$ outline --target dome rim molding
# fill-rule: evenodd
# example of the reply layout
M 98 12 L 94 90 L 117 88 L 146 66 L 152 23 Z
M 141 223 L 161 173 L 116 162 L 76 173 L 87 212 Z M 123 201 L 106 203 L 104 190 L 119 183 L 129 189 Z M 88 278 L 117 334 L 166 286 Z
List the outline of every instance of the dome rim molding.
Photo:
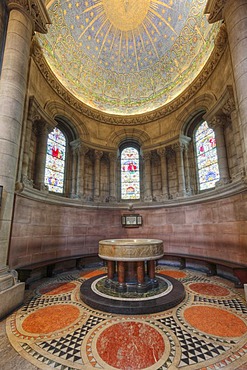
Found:
M 91 119 L 110 125 L 138 125 L 148 123 L 162 118 L 170 114 L 179 108 L 195 95 L 206 82 L 213 72 L 222 56 L 227 44 L 227 32 L 224 24 L 222 24 L 216 37 L 214 48 L 207 62 L 199 74 L 185 90 L 180 95 L 161 107 L 149 112 L 133 115 L 119 115 L 111 114 L 99 111 L 82 102 L 66 89 L 53 72 L 49 66 L 45 58 L 38 40 L 34 37 L 31 55 L 40 72 L 45 79 L 47 83 L 58 96 L 73 109 Z

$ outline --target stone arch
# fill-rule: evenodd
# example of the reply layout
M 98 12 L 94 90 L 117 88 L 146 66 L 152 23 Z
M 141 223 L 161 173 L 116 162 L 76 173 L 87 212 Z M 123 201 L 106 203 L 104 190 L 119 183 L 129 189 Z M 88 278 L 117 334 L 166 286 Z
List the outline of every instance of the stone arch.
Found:
M 50 101 L 45 104 L 45 111 L 54 119 L 58 117 L 65 121 L 67 125 L 68 125 L 75 130 L 75 131 L 77 138 L 80 138 L 85 141 L 89 141 L 89 134 L 87 129 L 85 125 L 79 118 L 72 108 L 62 103 L 55 101 Z
M 194 99 L 188 104 L 185 107 L 180 113 L 177 117 L 175 126 L 175 130 L 179 131 L 181 135 L 187 135 L 187 130 L 188 126 L 192 120 L 196 119 L 196 117 L 210 110 L 214 105 L 217 99 L 215 95 L 212 93 L 206 93 L 198 96 Z
M 109 137 L 107 144 L 111 146 L 112 144 L 116 147 L 117 147 L 121 144 L 120 143 L 125 141 L 126 140 L 131 140 L 138 141 L 141 147 L 145 142 L 145 144 L 150 141 L 150 137 L 147 133 L 140 129 L 132 128 L 122 128 L 124 129 L 114 131 Z

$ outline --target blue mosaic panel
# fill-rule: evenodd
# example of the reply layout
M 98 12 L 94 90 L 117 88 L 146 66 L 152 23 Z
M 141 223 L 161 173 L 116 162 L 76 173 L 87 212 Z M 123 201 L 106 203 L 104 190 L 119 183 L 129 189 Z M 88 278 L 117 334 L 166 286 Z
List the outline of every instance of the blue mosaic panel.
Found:
M 123 150 L 121 154 L 121 199 L 140 199 L 140 181 L 139 160 L 139 154 L 136 149 L 132 147 L 128 147 Z
M 220 179 L 217 154 L 215 134 L 213 130 L 209 128 L 207 123 L 205 120 L 198 128 L 195 134 L 195 138 L 196 156 L 198 173 L 199 183 L 199 189 L 204 190 L 209 189 L 215 187 L 215 183 Z
M 48 135 L 47 148 L 46 162 L 45 175 L 45 183 L 48 187 L 49 191 L 59 193 L 63 193 L 64 185 L 65 160 L 66 146 L 66 140 L 64 135 L 57 127 Z

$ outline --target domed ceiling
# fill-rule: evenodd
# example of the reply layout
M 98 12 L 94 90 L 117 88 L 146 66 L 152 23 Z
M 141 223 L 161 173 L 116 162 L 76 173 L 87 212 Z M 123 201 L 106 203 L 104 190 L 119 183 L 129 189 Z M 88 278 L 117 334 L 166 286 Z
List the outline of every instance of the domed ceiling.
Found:
M 77 98 L 91 107 L 107 113 L 121 115 L 133 115 L 152 111 L 170 102 L 180 94 L 186 88 L 199 73 L 208 59 L 214 46 L 214 39 L 217 31 L 216 27 L 208 24 L 204 11 L 207 0 L 88 0 L 84 1 L 72 0 L 46 0 L 46 5 L 52 22 L 47 35 L 40 35 L 39 39 L 43 49 L 45 57 L 53 72 L 64 86 Z

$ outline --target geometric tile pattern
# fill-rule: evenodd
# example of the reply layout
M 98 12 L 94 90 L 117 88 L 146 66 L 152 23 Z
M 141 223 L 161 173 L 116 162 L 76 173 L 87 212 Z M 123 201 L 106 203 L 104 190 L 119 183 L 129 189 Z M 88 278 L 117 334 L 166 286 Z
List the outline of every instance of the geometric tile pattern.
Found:
M 181 350 L 181 360 L 178 367 L 189 365 L 196 364 L 213 358 L 218 355 L 222 354 L 230 348 L 225 346 L 224 346 L 206 342 L 205 340 L 197 338 L 197 337 L 192 335 L 181 328 L 176 322 L 173 317 L 166 317 L 168 318 L 159 319 L 160 322 L 171 329 L 174 333 L 179 342 Z
M 50 341 L 39 343 L 39 347 L 56 356 L 73 362 L 74 363 L 78 363 L 76 362 L 82 363 L 81 358 L 81 353 L 80 355 L 82 342 L 83 341 L 87 333 L 96 325 L 104 320 L 104 319 L 93 316 L 90 316 L 85 325 L 78 329 L 72 333 L 58 339 L 54 339 Z
M 6 324 L 7 334 L 11 344 L 24 358 L 40 369 L 83 370 L 122 370 L 165 370 L 169 369 L 202 370 L 234 370 L 247 365 L 247 307 L 242 290 L 233 288 L 233 283 L 218 277 L 208 277 L 201 273 L 183 270 L 187 275 L 179 280 L 185 285 L 186 295 L 185 300 L 175 307 L 156 314 L 138 315 L 117 315 L 92 309 L 80 300 L 80 286 L 84 279 L 78 271 L 61 274 L 53 278 L 47 279 L 41 283 L 30 293 L 32 295 L 18 311 L 8 318 Z M 114 347 L 115 343 L 111 342 L 112 338 L 106 335 L 108 329 L 114 326 L 118 327 L 125 323 L 141 330 L 146 330 L 145 334 L 133 332 L 124 347 L 120 348 L 117 356 L 121 357 L 121 366 L 113 367 L 107 363 L 107 352 L 102 359 L 98 351 L 99 337 L 107 342 L 101 341 L 101 354 L 104 349 L 104 342 L 108 348 Z M 233 326 L 230 337 L 228 329 L 220 328 L 224 336 L 213 335 L 210 331 L 213 317 L 209 326 L 202 328 L 202 316 L 194 317 L 193 326 L 188 322 L 184 313 L 188 309 L 197 312 L 197 307 L 201 315 L 204 309 L 218 310 L 226 313 L 229 318 L 228 326 Z M 150 342 L 148 338 L 149 328 L 154 334 L 157 330 L 157 337 L 164 339 L 163 352 L 159 352 L 158 358 L 153 358 L 151 366 L 124 366 L 126 357 L 126 363 L 142 340 L 141 348 L 144 342 L 151 348 L 155 348 L 155 341 Z M 38 326 L 37 317 L 42 318 L 42 312 L 53 312 L 52 306 L 55 310 L 64 306 L 63 317 L 58 319 L 68 323 L 54 331 L 48 330 L 38 334 L 34 327 Z M 56 289 L 56 285 L 66 284 L 73 281 L 72 290 L 68 291 Z M 234 320 L 238 320 L 245 332 L 237 336 L 234 326 Z M 201 284 L 200 294 L 189 288 L 191 283 Z M 55 328 L 52 315 L 44 318 Z M 69 316 L 74 309 L 78 314 L 74 319 Z M 217 291 L 226 292 L 226 296 L 216 296 Z M 206 294 L 201 293 L 206 286 Z M 40 294 L 44 291 L 50 294 Z M 27 321 L 29 325 L 24 326 Z

